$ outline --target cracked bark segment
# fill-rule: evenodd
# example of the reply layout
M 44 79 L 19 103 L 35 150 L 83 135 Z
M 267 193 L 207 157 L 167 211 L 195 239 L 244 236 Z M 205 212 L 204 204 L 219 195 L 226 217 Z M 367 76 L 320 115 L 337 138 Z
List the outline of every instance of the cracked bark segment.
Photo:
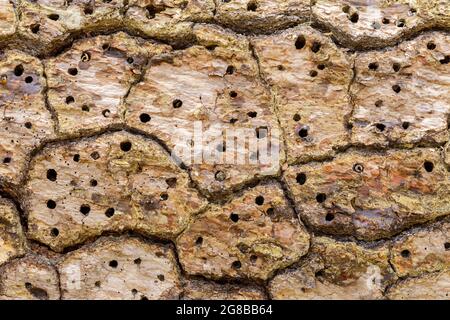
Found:
M 312 7 L 313 20 L 331 30 L 339 42 L 346 46 L 361 49 L 368 49 L 386 47 L 394 44 L 425 29 L 434 28 L 448 28 L 450 24 L 450 8 L 446 1 L 436 0 L 423 0 L 419 1 L 405 0 L 396 0 L 392 1 L 384 0 L 365 1 L 361 0 L 354 1 L 346 0 L 333 1 L 329 0 L 317 0 Z
M 177 236 L 188 224 L 192 215 L 204 207 L 205 203 L 189 185 L 189 178 L 186 172 L 182 171 L 156 143 L 150 140 L 124 132 L 119 132 L 68 143 L 46 147 L 32 162 L 26 189 L 25 204 L 27 208 L 29 229 L 28 236 L 49 246 L 56 251 L 81 243 L 87 239 L 98 236 L 107 231 L 121 232 L 125 230 L 130 230 L 167 239 Z
M 386 296 L 391 300 L 448 300 L 450 295 L 450 270 L 429 274 L 416 278 L 408 278 L 398 283 L 389 289 Z
M 124 23 L 127 28 L 131 29 L 150 37 L 168 42 L 178 46 L 184 46 L 190 43 L 194 40 L 193 28 L 194 22 L 207 22 L 212 20 L 215 7 L 213 0 L 155 0 L 132 0 L 129 4 L 129 8 L 125 14 Z
M 28 255 L 23 258 L 15 260 L 10 263 L 3 266 L 0 270 L 0 300 L 8 300 L 12 299 L 25 300 L 60 300 L 59 281 L 59 276 L 54 266 L 46 259 L 33 255 Z
M 142 69 L 149 57 L 170 50 L 170 47 L 131 37 L 124 33 L 119 33 L 109 36 L 101 36 L 77 41 L 70 50 L 56 57 L 46 61 L 46 71 L 48 79 L 48 100 L 51 107 L 55 110 L 59 123 L 60 132 L 64 135 L 73 135 L 92 132 L 97 132 L 113 124 L 119 124 L 122 120 L 118 110 L 119 106 L 131 87 L 142 75 Z
M 388 261 L 389 251 L 387 245 L 379 245 L 371 247 L 364 247 L 352 242 L 340 242 L 324 237 L 316 237 L 313 241 L 308 259 L 296 268 L 286 270 L 274 277 L 269 284 L 269 291 L 272 299 L 291 299 L 302 300 L 323 299 L 327 300 L 342 299 L 382 299 L 385 288 L 397 278 Z
M 16 16 L 13 4 L 8 0 L 0 0 L 0 41 L 8 39 L 15 34 L 16 28 Z
M 258 78 L 258 68 L 249 48 L 249 44 L 245 37 L 235 35 L 217 27 L 198 25 L 194 29 L 199 45 L 168 55 L 155 58 L 146 73 L 143 81 L 133 87 L 126 101 L 126 121 L 128 125 L 153 135 L 164 142 L 183 163 L 192 168 L 192 178 L 203 191 L 209 194 L 226 193 L 260 177 L 267 175 L 277 175 L 280 163 L 272 158 L 282 157 L 282 150 L 276 151 L 280 147 L 277 118 L 272 111 L 270 94 Z M 268 139 L 257 139 L 257 133 L 260 128 L 266 129 Z M 275 157 L 262 160 L 262 156 L 269 153 Z M 255 158 L 258 152 L 261 158 Z M 254 145 L 260 149 L 253 150 Z
M 402 236 L 394 242 L 391 251 L 391 262 L 399 276 L 403 277 L 408 276 L 418 276 L 425 273 L 435 272 L 445 269 L 450 269 L 450 223 L 446 222 L 440 222 L 423 229 L 417 229 Z
M 25 40 L 23 44 L 37 53 L 51 53 L 70 39 L 73 35 L 85 32 L 108 30 L 113 30 L 121 27 L 124 7 L 127 0 L 113 0 L 109 1 L 95 0 L 75 0 L 70 2 L 63 0 L 21 0 L 18 7 L 21 14 L 18 31 Z
M 411 150 L 392 150 L 381 153 L 351 151 L 338 155 L 333 161 L 289 167 L 284 176 L 297 208 L 306 222 L 315 229 L 331 234 L 342 235 L 355 235 L 358 239 L 373 240 L 391 236 L 412 225 L 432 220 L 450 213 L 449 190 L 449 177 L 440 157 L 439 150 L 422 148 Z
M 351 89 L 355 106 L 351 120 L 352 126 L 352 143 L 365 145 L 386 146 L 392 144 L 408 145 L 423 144 L 441 144 L 448 141 L 448 119 L 450 111 L 450 98 L 448 94 L 450 83 L 450 71 L 446 63 L 450 53 L 450 36 L 444 33 L 432 32 L 421 36 L 413 40 L 404 42 L 397 47 L 383 51 L 376 51 L 359 54 L 355 61 L 356 77 Z
M 8 51 L 0 57 L 0 134 L 2 138 L 0 142 L 0 179 L 16 185 L 21 179 L 31 152 L 42 140 L 53 136 L 53 124 L 50 113 L 46 109 L 44 96 L 45 86 L 45 79 L 43 73 L 43 68 L 39 60 L 18 51 Z
M 217 5 L 216 16 L 216 20 L 223 25 L 239 32 L 251 32 L 270 33 L 278 30 L 287 28 L 300 23 L 310 20 L 310 0 L 289 0 L 285 1 L 275 0 L 238 0 L 228 1 L 216 0 Z
M 200 280 L 188 280 L 184 287 L 183 299 L 186 300 L 265 300 L 266 298 L 263 290 L 256 286 L 251 285 L 231 284 L 225 283 L 223 284 L 210 281 Z
M 176 241 L 180 262 L 188 274 L 199 275 L 214 279 L 227 278 L 245 278 L 266 280 L 277 270 L 288 266 L 295 262 L 308 251 L 310 237 L 287 202 L 280 187 L 275 182 L 264 185 L 260 185 L 247 191 L 224 206 L 214 206 L 194 222 L 188 228 Z
M 13 203 L 0 197 L 0 266 L 12 259 L 25 254 L 27 247 L 26 239 L 21 226 L 18 212 Z
M 174 253 L 171 246 L 149 243 L 136 238 L 122 237 L 118 238 L 110 237 L 100 239 L 93 243 L 66 255 L 58 266 L 61 278 L 62 299 L 68 300 L 85 299 L 136 300 L 142 299 L 159 300 L 178 299 L 182 289 Z
M 259 59 L 262 75 L 271 86 L 276 104 L 279 120 L 283 125 L 284 136 L 286 143 L 288 163 L 307 162 L 316 159 L 322 159 L 334 155 L 336 149 L 346 146 L 349 142 L 349 137 L 346 126 L 346 119 L 350 116 L 351 108 L 347 91 L 353 76 L 352 67 L 344 54 L 330 39 L 319 32 L 307 26 L 300 26 L 275 35 L 257 37 L 252 40 L 256 54 Z

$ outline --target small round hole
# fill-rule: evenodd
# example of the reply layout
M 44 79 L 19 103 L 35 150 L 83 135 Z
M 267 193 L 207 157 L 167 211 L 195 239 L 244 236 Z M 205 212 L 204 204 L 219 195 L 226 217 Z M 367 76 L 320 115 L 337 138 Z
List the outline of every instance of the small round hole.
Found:
M 226 177 L 225 173 L 222 171 L 217 171 L 215 174 L 215 180 L 220 181 L 224 181 Z
M 445 244 L 444 242 L 444 247 L 446 251 L 450 250 L 450 242 L 446 242 Z
M 236 91 L 232 91 L 229 93 L 230 97 L 235 98 L 238 96 L 237 92 Z
M 226 74 L 232 75 L 235 71 L 235 67 L 231 65 L 229 65 L 226 70 Z
M 174 100 L 172 104 L 173 106 L 173 108 L 180 108 L 183 104 L 183 102 L 181 100 L 177 99 L 175 100 Z
M 425 170 L 428 172 L 432 172 L 434 169 L 434 165 L 433 163 L 429 161 L 425 161 L 423 167 L 424 165 Z
M 105 43 L 102 45 L 102 49 L 105 51 L 109 50 L 110 48 L 110 44 L 109 43 Z
M 73 161 L 78 162 L 80 161 L 80 155 L 79 154 L 75 154 L 73 157 Z
M 386 18 L 383 18 L 382 21 L 383 25 L 384 23 L 385 25 L 390 23 L 390 19 Z
M 395 72 L 399 72 L 401 68 L 401 65 L 398 63 L 394 63 L 393 65 L 393 69 Z
M 90 183 L 91 187 L 95 187 L 98 186 L 98 181 L 94 179 L 90 180 Z
M 134 62 L 134 58 L 132 57 L 128 57 L 127 60 L 128 65 L 129 64 L 133 64 Z
M 308 136 L 308 130 L 307 128 L 303 128 L 299 130 L 298 135 L 302 138 L 304 138 Z
M 91 209 L 89 205 L 82 205 L 80 208 L 80 212 L 84 215 L 86 216 L 90 213 Z
M 329 222 L 334 220 L 335 216 L 333 215 L 335 214 L 330 213 L 326 214 L 325 220 Z
M 251 255 L 250 258 L 250 262 L 252 263 L 256 263 L 258 257 L 255 255 Z
M 318 193 L 316 196 L 316 201 L 319 203 L 323 203 L 326 199 L 326 197 L 327 199 L 326 194 L 322 193 Z
M 349 18 L 352 23 L 357 23 L 359 20 L 359 14 L 355 12 L 356 13 L 351 14 Z
M 15 77 L 16 76 L 18 77 L 22 76 L 23 72 L 24 74 L 24 69 L 23 65 L 19 64 L 21 65 L 17 65 L 14 70 Z
M 307 178 L 305 173 L 299 173 L 298 175 L 297 173 L 296 179 L 297 183 L 301 185 L 304 185 L 306 182 Z
M 203 239 L 201 236 L 197 238 L 195 242 L 196 246 L 201 246 L 203 243 Z
M 76 68 L 69 68 L 68 71 L 69 74 L 73 76 L 76 76 L 78 73 L 78 69 Z
M 299 35 L 296 40 L 295 43 L 295 48 L 299 50 L 304 48 L 306 44 L 306 40 L 304 36 L 303 35 Z
M 237 270 L 238 269 L 242 268 L 240 267 L 242 266 L 240 261 L 234 261 L 232 264 L 232 268 Z
M 235 213 L 231 213 L 229 217 L 231 221 L 235 222 L 235 223 L 239 221 L 239 215 Z
M 316 41 L 314 41 L 311 48 L 311 51 L 315 53 L 319 52 L 321 48 L 321 43 Z
M 405 130 L 409 128 L 410 124 L 410 123 L 405 121 L 405 122 L 402 123 L 402 128 Z
M 37 34 L 38 33 L 40 29 L 40 25 L 38 24 L 33 25 L 31 26 L 31 30 L 33 34 Z
M 409 258 L 410 256 L 410 251 L 408 250 L 405 250 L 401 251 L 401 256 L 404 258 Z
M 94 153 L 93 151 L 90 155 L 93 160 L 98 160 L 100 158 L 100 154 L 96 151 Z
M 378 107 L 378 108 L 383 106 L 383 101 L 382 100 L 378 100 L 375 102 L 375 106 Z
M 166 280 L 165 279 L 164 275 L 160 274 L 157 276 L 158 280 L 162 281 Z
M 109 218 L 111 218 L 115 213 L 115 209 L 113 208 L 108 208 L 105 212 L 105 216 Z
M 56 202 L 52 200 L 48 200 L 47 203 L 47 207 L 50 209 L 55 209 L 56 207 Z
M 258 205 L 263 205 L 265 200 L 263 196 L 257 196 L 255 200 L 255 203 Z
M 116 260 L 112 260 L 109 262 L 109 266 L 112 268 L 117 268 L 118 266 L 118 262 Z
M 88 105 L 84 105 L 81 107 L 82 111 L 87 112 L 91 111 L 90 110 L 89 106 Z
M 75 100 L 73 96 L 69 96 L 67 97 L 66 98 L 66 104 L 71 104 L 75 102 Z
M 175 188 L 177 184 L 177 178 L 169 178 L 165 180 L 165 181 L 169 188 Z
M 50 233 L 52 237 L 57 237 L 59 234 L 59 230 L 56 228 L 52 228 Z
M 48 170 L 47 171 L 47 179 L 53 182 L 57 180 L 57 173 L 54 169 L 50 169 Z
M 382 132 L 384 131 L 386 127 L 385 125 L 381 123 L 378 123 L 374 126 L 381 132 Z
M 144 123 L 146 123 L 150 121 L 151 119 L 150 115 L 149 115 L 146 113 L 142 113 L 139 117 L 141 122 Z
M 445 57 L 445 58 L 440 60 L 440 63 L 443 64 L 449 64 L 450 62 L 450 55 L 446 56 Z
M 375 71 L 379 68 L 379 64 L 377 62 L 373 62 L 369 64 L 368 67 L 369 69 Z
M 56 21 L 60 19 L 58 18 L 60 18 L 58 14 L 50 14 L 49 16 L 48 14 L 48 18 L 51 20 Z
M 299 114 L 295 114 L 293 117 L 293 120 L 297 122 L 301 120 L 301 116 Z
M 121 142 L 120 146 L 121 150 L 125 152 L 129 152 L 130 151 L 132 147 L 132 143 L 128 141 L 123 141 L 125 142 Z
M 253 112 L 248 112 L 247 115 L 251 118 L 255 118 L 257 116 L 257 112 L 251 111 Z
M 400 93 L 401 91 L 401 87 L 399 85 L 396 85 L 392 86 L 393 91 L 397 93 Z
M 11 163 L 12 159 L 11 157 L 6 157 L 3 159 L 3 163 L 6 164 L 7 164 Z
M 266 214 L 271 215 L 275 214 L 274 213 L 274 208 L 270 207 L 272 208 L 268 208 L 266 211 Z
M 320 64 L 316 67 L 320 70 L 323 70 L 327 67 L 323 64 Z
M 27 129 L 31 129 L 32 127 L 32 123 L 31 122 L 27 122 L 26 121 L 25 126 Z
M 252 1 L 250 1 L 247 5 L 247 10 L 250 11 L 255 11 L 257 10 L 257 6 L 256 2 Z
M 33 82 L 33 77 L 32 76 L 28 76 L 25 78 L 25 82 L 29 84 Z
M 161 201 L 165 201 L 168 200 L 169 196 L 167 193 L 164 193 L 160 194 L 160 199 Z
M 309 73 L 310 76 L 312 77 L 316 77 L 318 74 L 319 73 L 315 70 L 311 70 Z
M 134 264 L 139 265 L 143 262 L 142 261 L 141 258 L 137 258 L 134 260 Z
M 435 50 L 436 48 L 436 44 L 432 42 L 428 42 L 427 47 L 428 50 Z

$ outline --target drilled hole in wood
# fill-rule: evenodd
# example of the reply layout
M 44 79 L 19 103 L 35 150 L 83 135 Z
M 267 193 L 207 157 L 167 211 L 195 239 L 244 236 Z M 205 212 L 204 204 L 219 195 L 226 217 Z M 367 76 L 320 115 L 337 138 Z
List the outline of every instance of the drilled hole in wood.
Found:
M 304 36 L 303 35 L 299 35 L 296 40 L 295 43 L 295 45 L 296 49 L 300 49 L 299 50 L 304 48 L 306 44 L 306 40 Z
M 226 70 L 226 74 L 232 75 L 235 71 L 235 67 L 231 65 L 229 65 Z
M 132 143 L 129 141 L 125 141 L 120 143 L 120 149 L 125 152 L 129 152 L 130 151 L 132 147 Z
M 67 96 L 66 99 L 66 104 L 71 104 L 75 102 L 75 100 L 73 96 Z
M 411 253 L 410 252 L 409 250 L 402 250 L 401 252 L 401 256 L 404 258 L 409 258 Z
M 91 209 L 90 206 L 85 204 L 86 205 L 81 205 L 80 208 L 80 212 L 85 216 L 86 216 L 90 213 Z
M 173 108 L 178 108 L 182 107 L 183 103 L 181 100 L 177 99 L 176 99 L 172 102 Z
M 326 197 L 327 199 L 326 194 L 322 193 L 318 193 L 316 196 L 316 201 L 319 203 L 323 203 L 326 199 Z
M 115 209 L 113 208 L 108 208 L 105 212 L 105 216 L 109 218 L 113 217 L 115 213 Z
M 47 208 L 51 209 L 55 209 L 56 207 L 56 202 L 52 200 L 48 200 L 47 203 Z
M 433 163 L 429 161 L 425 161 L 423 167 L 424 165 L 425 170 L 428 172 L 432 172 L 434 169 L 434 165 Z
M 322 46 L 320 42 L 314 41 L 311 47 L 311 51 L 315 53 L 318 53 L 320 51 L 321 47 Z
M 349 20 L 353 23 L 357 23 L 359 20 L 359 14 L 355 12 L 356 13 L 351 14 L 349 18 Z
M 150 121 L 151 119 L 150 115 L 149 115 L 146 113 L 142 113 L 139 117 L 139 118 L 142 123 L 146 123 Z
M 52 169 L 48 169 L 50 170 L 47 170 L 47 179 L 53 182 L 55 182 L 57 179 L 57 174 L 56 170 Z
M 118 266 L 118 262 L 116 260 L 112 260 L 109 262 L 109 266 L 112 268 L 117 268 Z
M 19 64 L 21 65 L 17 65 L 14 70 L 15 77 L 16 76 L 18 77 L 22 76 L 23 72 L 24 74 L 24 69 L 23 65 Z
M 73 76 L 76 76 L 78 73 L 78 69 L 76 68 L 69 68 L 68 71 L 69 74 Z
M 263 205 L 265 200 L 263 196 L 257 196 L 255 199 L 255 203 L 258 205 Z
M 235 223 L 239 221 L 239 215 L 235 213 L 231 213 L 229 217 L 231 221 L 235 222 Z
M 298 184 L 303 185 L 306 183 L 307 177 L 305 173 L 298 173 L 296 177 L 296 180 Z

